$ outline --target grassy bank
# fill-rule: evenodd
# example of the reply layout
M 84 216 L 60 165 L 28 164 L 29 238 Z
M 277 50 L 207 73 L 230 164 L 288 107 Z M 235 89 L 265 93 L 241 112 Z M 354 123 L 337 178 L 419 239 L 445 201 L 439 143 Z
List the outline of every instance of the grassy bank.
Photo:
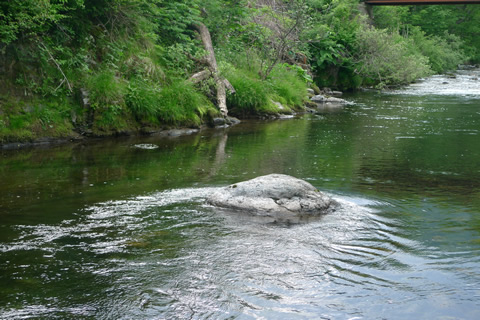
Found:
M 303 108 L 307 87 L 315 85 L 343 90 L 366 86 L 382 87 L 408 83 L 418 78 L 452 69 L 461 61 L 478 61 L 480 30 L 476 18 L 480 16 L 480 10 L 475 7 L 433 7 L 429 10 L 413 7 L 375 9 L 375 20 L 369 23 L 359 10 L 358 0 L 297 0 L 293 1 L 193 0 L 13 0 L 0 2 L 0 143 L 27 141 L 48 137 L 105 136 L 144 133 L 175 127 L 200 127 L 219 115 L 216 94 L 216 83 L 212 77 L 194 84 L 188 78 L 207 68 L 205 61 L 205 48 L 194 26 L 200 23 L 208 27 L 217 57 L 219 76 L 228 79 L 237 93 L 226 96 L 230 116 L 247 117 L 286 113 Z M 450 17 L 437 24 L 427 23 L 429 15 Z

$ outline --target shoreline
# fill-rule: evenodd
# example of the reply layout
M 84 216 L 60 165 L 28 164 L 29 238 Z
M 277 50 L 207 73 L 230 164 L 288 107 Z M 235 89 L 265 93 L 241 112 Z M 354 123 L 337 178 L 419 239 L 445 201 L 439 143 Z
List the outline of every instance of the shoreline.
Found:
M 29 141 L 22 142 L 20 141 L 14 142 L 0 143 L 0 151 L 4 151 L 17 150 L 31 148 L 45 148 L 68 144 L 88 142 L 111 139 L 130 137 L 149 137 L 170 138 L 174 138 L 193 135 L 209 130 L 216 130 L 214 131 L 225 129 L 244 123 L 255 120 L 262 121 L 268 121 L 289 119 L 312 112 L 306 107 L 305 110 L 301 112 L 297 112 L 290 114 L 268 115 L 266 114 L 251 118 L 243 118 L 240 120 L 237 119 L 230 124 L 223 124 L 215 126 L 211 126 L 204 124 L 198 128 L 180 127 L 175 128 L 150 131 L 132 131 L 107 135 L 82 135 L 77 133 L 73 135 L 65 137 L 43 137 Z

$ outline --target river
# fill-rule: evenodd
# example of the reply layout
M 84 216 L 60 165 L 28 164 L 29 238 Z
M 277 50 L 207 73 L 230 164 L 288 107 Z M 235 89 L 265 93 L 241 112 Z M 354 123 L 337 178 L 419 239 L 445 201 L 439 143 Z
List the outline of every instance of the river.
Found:
M 343 108 L 327 108 L 319 114 L 274 121 L 249 121 L 225 130 L 204 131 L 197 135 L 173 138 L 143 137 L 96 141 L 45 148 L 0 151 L 0 319 L 480 319 L 480 91 L 479 70 L 458 71 L 456 78 L 437 76 L 399 90 L 350 94 L 344 97 L 354 103 Z M 296 224 L 276 224 L 218 211 L 205 204 L 204 198 L 216 188 L 269 173 L 283 173 L 304 179 L 344 204 L 342 209 L 314 221 Z

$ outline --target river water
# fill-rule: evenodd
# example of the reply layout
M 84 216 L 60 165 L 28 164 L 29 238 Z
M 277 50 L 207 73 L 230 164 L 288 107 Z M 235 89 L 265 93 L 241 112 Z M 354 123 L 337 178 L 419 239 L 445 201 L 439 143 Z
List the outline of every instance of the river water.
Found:
M 326 108 L 320 114 L 267 122 L 247 122 L 223 131 L 205 131 L 197 135 L 169 139 L 152 137 L 118 139 L 46 148 L 0 151 L 0 319 L 480 319 L 480 83 L 478 70 L 459 71 L 456 79 L 437 76 L 397 91 L 356 93 L 346 97 L 352 104 L 342 108 Z M 268 223 L 245 215 L 219 212 L 204 203 L 205 197 L 216 188 L 269 173 L 284 173 L 306 180 L 343 203 L 342 209 L 314 221 L 291 224 Z

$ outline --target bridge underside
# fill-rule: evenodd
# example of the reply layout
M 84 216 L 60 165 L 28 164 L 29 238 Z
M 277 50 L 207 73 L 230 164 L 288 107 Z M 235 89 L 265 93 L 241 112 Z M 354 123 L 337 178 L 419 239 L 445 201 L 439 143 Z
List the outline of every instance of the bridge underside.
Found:
M 480 4 L 480 0 L 366 0 L 365 3 L 369 5 L 432 5 L 465 4 Z

